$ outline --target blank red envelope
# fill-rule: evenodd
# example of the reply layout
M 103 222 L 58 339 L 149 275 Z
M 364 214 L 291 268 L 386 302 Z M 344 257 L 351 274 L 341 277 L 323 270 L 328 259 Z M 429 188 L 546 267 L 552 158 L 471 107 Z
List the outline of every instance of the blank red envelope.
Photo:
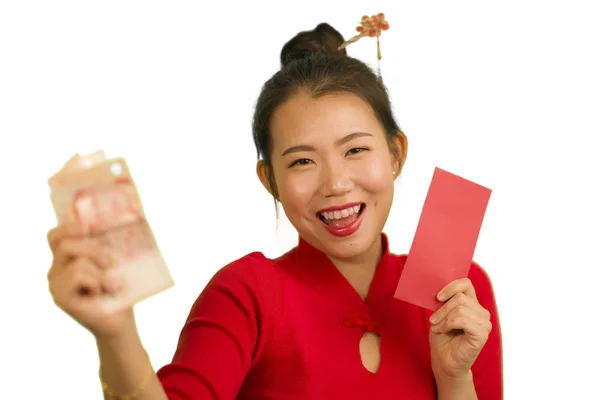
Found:
M 466 277 L 469 271 L 486 209 L 492 190 L 436 167 L 428 192 L 412 244 L 394 296 L 396 298 L 433 311 L 437 310 L 442 303 L 437 300 L 437 293 L 445 286 L 454 280 Z

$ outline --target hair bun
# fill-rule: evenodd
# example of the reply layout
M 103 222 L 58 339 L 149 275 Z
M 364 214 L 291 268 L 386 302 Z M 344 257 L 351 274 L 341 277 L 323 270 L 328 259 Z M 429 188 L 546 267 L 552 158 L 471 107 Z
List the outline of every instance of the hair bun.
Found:
M 338 47 L 343 44 L 345 40 L 341 34 L 329 24 L 325 23 L 319 23 L 313 30 L 300 32 L 287 42 L 282 48 L 280 56 L 281 65 L 284 66 L 297 59 L 301 59 L 315 53 L 324 53 L 340 55 L 347 55 L 345 48 L 339 51 Z

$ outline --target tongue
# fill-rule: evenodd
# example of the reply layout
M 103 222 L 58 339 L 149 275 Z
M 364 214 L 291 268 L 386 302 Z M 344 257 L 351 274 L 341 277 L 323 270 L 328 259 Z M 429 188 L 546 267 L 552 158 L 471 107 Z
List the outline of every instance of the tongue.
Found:
M 343 228 L 349 225 L 355 221 L 358 217 L 358 214 L 354 213 L 354 214 L 344 218 L 332 220 L 329 221 L 329 225 L 332 227 L 337 228 Z

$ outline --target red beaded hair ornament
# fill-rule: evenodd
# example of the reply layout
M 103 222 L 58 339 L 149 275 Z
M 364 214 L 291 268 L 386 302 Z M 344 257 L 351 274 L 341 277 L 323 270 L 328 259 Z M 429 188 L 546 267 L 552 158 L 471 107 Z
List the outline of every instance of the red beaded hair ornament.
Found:
M 385 19 L 384 12 L 370 17 L 365 15 L 361 18 L 360 26 L 356 27 L 356 31 L 360 33 L 351 38 L 339 46 L 338 50 L 342 50 L 349 45 L 356 42 L 360 39 L 367 36 L 370 37 L 376 37 L 377 41 L 377 48 L 378 70 L 379 80 L 381 81 L 380 61 L 382 57 L 381 54 L 379 38 L 382 32 L 389 29 L 389 24 Z

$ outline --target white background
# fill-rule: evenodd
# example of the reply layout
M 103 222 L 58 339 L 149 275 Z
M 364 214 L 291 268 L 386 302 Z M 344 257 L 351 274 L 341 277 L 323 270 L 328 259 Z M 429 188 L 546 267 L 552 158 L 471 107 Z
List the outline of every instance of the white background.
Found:
M 176 287 L 137 306 L 140 333 L 156 368 L 170 361 L 182 325 L 192 303 L 214 271 L 254 249 L 275 257 L 296 244 L 296 235 L 284 216 L 277 223 L 272 201 L 256 179 L 250 125 L 254 102 L 264 81 L 277 70 L 280 47 L 295 34 L 326 20 L 349 38 L 362 15 L 384 11 L 392 28 L 382 35 L 382 68 L 400 124 L 409 137 L 409 156 L 386 229 L 394 252 L 407 253 L 435 165 L 494 189 L 474 259 L 486 268 L 495 286 L 504 335 L 506 399 L 596 399 L 600 353 L 597 306 L 599 232 L 598 151 L 600 97 L 599 14 L 593 1 L 389 1 L 313 1 L 245 2 L 155 1 L 105 2 L 7 0 L 0 3 L 0 265 L 2 269 L 0 292 L 0 398 L 100 399 L 97 357 L 92 337 L 53 305 L 47 289 L 46 273 L 51 260 L 45 233 L 55 222 L 45 181 L 75 152 L 87 153 L 102 147 L 110 156 L 126 156 L 139 186 L 153 228 L 176 281 Z M 349 48 L 350 54 L 376 66 L 375 39 L 363 39 Z

